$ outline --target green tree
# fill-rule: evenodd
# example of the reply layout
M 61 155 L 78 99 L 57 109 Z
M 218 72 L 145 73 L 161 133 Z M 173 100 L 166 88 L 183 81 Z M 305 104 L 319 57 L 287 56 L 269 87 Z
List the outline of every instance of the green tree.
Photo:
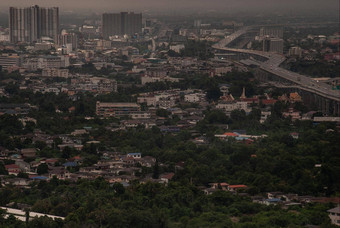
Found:
M 39 175 L 48 173 L 48 165 L 45 163 L 41 163 L 37 168 L 37 172 Z
M 153 177 L 152 175 L 153 179 L 158 179 L 159 177 L 159 167 L 158 160 L 157 158 L 154 166 L 153 169 Z

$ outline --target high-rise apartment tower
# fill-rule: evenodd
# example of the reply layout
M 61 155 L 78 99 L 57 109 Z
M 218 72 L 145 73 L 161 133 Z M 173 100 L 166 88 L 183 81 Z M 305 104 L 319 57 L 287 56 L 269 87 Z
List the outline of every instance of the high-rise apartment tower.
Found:
M 44 36 L 52 38 L 56 40 L 58 34 L 59 28 L 59 10 L 57 7 L 49 8 L 42 8 L 36 5 L 26 8 L 22 8 L 10 7 L 9 12 L 9 21 L 10 37 L 10 41 L 14 43 L 19 42 L 26 42 L 30 43 L 35 42 L 39 39 Z
M 119 13 L 106 13 L 102 15 L 102 34 L 104 39 L 108 39 L 110 37 L 108 36 L 119 35 L 133 35 L 137 33 L 141 33 L 142 31 L 142 14 L 136 14 L 132 12 L 128 13 L 126 12 L 123 12 Z

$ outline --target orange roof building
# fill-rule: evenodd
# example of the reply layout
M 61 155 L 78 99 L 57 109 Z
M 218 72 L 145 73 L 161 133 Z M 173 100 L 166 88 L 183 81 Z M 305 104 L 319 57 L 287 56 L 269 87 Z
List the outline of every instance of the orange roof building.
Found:
M 235 133 L 231 132 L 227 132 L 222 135 L 224 135 L 228 137 L 235 137 L 239 136 Z

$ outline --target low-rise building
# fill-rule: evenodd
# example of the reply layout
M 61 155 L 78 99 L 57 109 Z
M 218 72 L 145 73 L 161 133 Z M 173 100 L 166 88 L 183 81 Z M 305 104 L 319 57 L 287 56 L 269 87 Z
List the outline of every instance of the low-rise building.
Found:
M 292 109 L 294 108 L 289 108 L 287 111 L 283 112 L 282 111 L 282 116 L 286 118 L 291 117 L 292 120 L 294 121 L 300 119 L 301 119 L 301 113 L 299 111 Z
M 153 95 L 144 95 L 146 96 L 141 96 L 137 98 L 137 103 L 142 104 L 142 103 L 146 103 L 147 106 L 153 106 L 155 107 L 157 103 L 157 100 L 155 96 Z
M 136 112 L 138 112 L 140 111 L 140 107 L 138 104 L 134 103 L 109 103 L 99 102 L 99 100 L 96 104 L 96 113 L 98 116 L 105 117 L 117 117 L 128 116 Z
M 191 94 L 188 94 L 184 95 L 184 100 L 187 102 L 196 103 L 201 101 L 201 97 L 203 97 L 199 94 L 195 93 Z
M 19 166 L 15 164 L 8 164 L 10 165 L 5 165 L 5 169 L 6 169 L 9 175 L 15 175 L 15 176 L 19 174 L 20 171 L 21 173 L 21 170 Z
M 239 102 L 222 102 L 217 104 L 216 108 L 224 111 L 228 114 L 235 110 L 243 110 L 247 113 L 251 112 L 251 108 L 249 107 L 247 102 L 237 101 Z
M 134 119 L 150 119 L 151 117 L 151 113 L 149 112 L 141 111 L 139 112 L 135 112 L 130 114 L 131 118 Z
M 141 153 L 131 153 L 127 154 L 127 156 L 128 158 L 139 159 L 141 158 Z
M 46 68 L 42 70 L 42 76 L 45 77 L 61 77 L 65 78 L 69 77 L 69 70 L 67 69 L 48 68 Z
M 261 124 L 265 122 L 270 115 L 271 117 L 271 111 L 261 111 L 261 117 L 260 122 Z
M 22 62 L 22 58 L 19 55 L 15 54 L 2 54 L 0 57 L 0 68 L 2 68 L 2 70 L 6 70 L 9 67 L 14 67 L 12 66 L 20 67 Z
M 21 155 L 25 158 L 32 158 L 36 157 L 36 149 L 34 148 L 25 148 L 21 150 Z
M 30 71 L 35 71 L 39 69 L 52 68 L 64 68 L 69 66 L 69 56 L 63 56 L 65 55 L 59 56 L 54 56 L 50 55 L 52 56 L 44 56 L 27 58 L 23 64 L 23 67 Z
M 246 189 L 248 187 L 245 185 L 230 185 L 227 187 L 228 191 L 234 192 L 238 192 L 237 191 L 242 189 Z
M 70 172 L 66 169 L 63 167 L 56 167 L 58 168 L 53 168 L 53 169 L 49 171 L 49 177 L 51 180 L 54 176 L 58 179 L 65 180 L 65 179 L 69 179 L 70 177 Z

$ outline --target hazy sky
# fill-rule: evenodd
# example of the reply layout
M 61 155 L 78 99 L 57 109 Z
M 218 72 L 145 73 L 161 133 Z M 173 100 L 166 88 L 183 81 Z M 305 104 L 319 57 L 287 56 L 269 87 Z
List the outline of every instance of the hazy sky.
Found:
M 66 11 L 70 9 L 86 9 L 104 11 L 115 11 L 126 10 L 130 11 L 143 10 L 174 10 L 179 11 L 183 10 L 187 11 L 190 10 L 194 11 L 201 10 L 199 11 L 212 10 L 232 10 L 243 11 L 247 10 L 251 11 L 258 10 L 274 10 L 278 11 L 282 10 L 286 11 L 313 10 L 329 10 L 333 12 L 339 9 L 339 0 L 0 0 L 0 8 L 4 9 L 10 6 L 28 6 L 32 5 L 49 6 L 56 6 L 60 7 L 61 11 Z

